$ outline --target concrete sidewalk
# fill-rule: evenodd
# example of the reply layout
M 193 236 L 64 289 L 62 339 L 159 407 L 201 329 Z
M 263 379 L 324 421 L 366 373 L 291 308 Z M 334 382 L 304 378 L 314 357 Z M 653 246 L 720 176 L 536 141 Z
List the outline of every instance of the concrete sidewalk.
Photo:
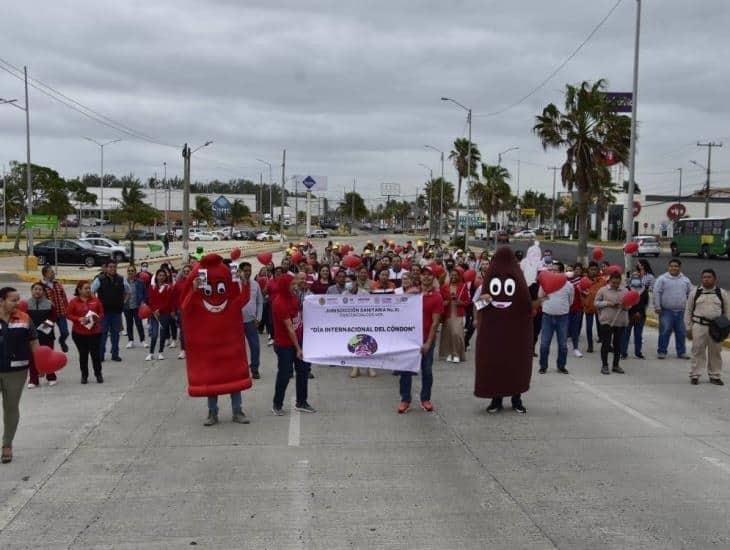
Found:
M 730 407 L 727 387 L 688 384 L 688 361 L 625 360 L 626 375 L 600 376 L 597 353 L 569 359 L 570 376 L 555 372 L 555 349 L 548 374 L 533 376 L 533 388 L 524 396 L 529 412 L 524 417 L 508 409 L 498 415 L 485 414 L 486 401 L 473 398 L 472 352 L 466 364 L 435 363 L 434 403 L 438 410 L 430 414 L 417 409 L 399 416 L 397 379 L 386 372 L 375 378 L 350 379 L 346 368 L 318 367 L 310 384 L 310 401 L 320 412 L 312 415 L 293 412 L 288 404 L 286 417 L 274 417 L 270 411 L 276 362 L 263 337 L 262 378 L 245 396 L 244 406 L 253 423 L 246 426 L 231 423 L 228 397 L 220 398 L 222 424 L 205 429 L 206 401 L 187 397 L 184 361 L 173 359 L 179 350 L 168 350 L 164 362 L 143 362 L 146 349 L 123 350 L 124 363 L 104 363 L 105 384 L 80 385 L 75 350 L 57 386 L 25 390 L 13 464 L 0 466 L 0 548 L 251 548 L 475 549 L 612 548 L 730 548 Z M 645 355 L 655 358 L 656 332 L 646 331 Z

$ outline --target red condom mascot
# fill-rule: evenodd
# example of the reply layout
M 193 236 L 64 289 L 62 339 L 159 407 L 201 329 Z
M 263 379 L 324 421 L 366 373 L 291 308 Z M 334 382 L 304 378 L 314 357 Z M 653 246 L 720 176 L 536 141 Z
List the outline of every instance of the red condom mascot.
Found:
M 249 389 L 252 385 L 246 351 L 242 309 L 249 299 L 250 291 L 248 286 L 244 286 L 242 291 L 239 285 L 233 282 L 230 269 L 219 255 L 210 254 L 203 257 L 185 281 L 181 294 L 181 307 L 185 340 L 188 383 L 188 394 L 193 397 L 215 396 L 233 393 Z M 196 289 L 193 282 L 207 271 L 207 283 L 200 282 L 200 287 Z

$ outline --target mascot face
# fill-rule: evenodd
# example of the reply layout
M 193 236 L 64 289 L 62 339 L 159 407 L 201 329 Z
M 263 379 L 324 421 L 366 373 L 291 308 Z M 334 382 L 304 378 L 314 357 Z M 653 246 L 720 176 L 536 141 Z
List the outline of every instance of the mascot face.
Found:
M 230 268 L 224 264 L 221 257 L 214 254 L 210 254 L 201 259 L 200 263 L 192 272 L 192 277 L 197 277 L 200 269 L 207 270 L 207 284 L 198 288 L 202 295 L 202 302 L 205 308 L 208 312 L 216 314 L 225 311 L 228 304 L 229 298 L 233 298 L 238 287 L 233 284 Z
M 487 291 L 493 297 L 491 305 L 499 309 L 506 309 L 512 305 L 512 300 L 515 294 L 517 284 L 515 279 L 508 276 L 504 278 L 495 274 L 488 282 Z
M 490 305 L 498 310 L 507 310 L 514 306 L 520 307 L 530 302 L 528 289 L 524 277 L 513 253 L 509 247 L 501 247 L 494 256 L 488 267 L 484 280 L 486 291 L 492 298 Z

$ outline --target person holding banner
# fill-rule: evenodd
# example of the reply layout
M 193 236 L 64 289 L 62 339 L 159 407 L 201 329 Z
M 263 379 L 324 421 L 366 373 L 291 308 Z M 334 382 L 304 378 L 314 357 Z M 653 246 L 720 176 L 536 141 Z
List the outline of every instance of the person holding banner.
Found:
M 421 270 L 423 326 L 423 344 L 421 348 L 421 390 L 420 397 L 422 409 L 428 412 L 435 410 L 431 401 L 431 393 L 433 382 L 432 368 L 434 355 L 434 346 L 437 329 L 444 310 L 443 299 L 439 290 L 434 288 L 434 275 L 430 267 L 425 267 Z M 397 410 L 400 415 L 406 413 L 410 408 L 412 396 L 412 380 L 414 373 L 400 371 L 400 387 L 401 401 Z

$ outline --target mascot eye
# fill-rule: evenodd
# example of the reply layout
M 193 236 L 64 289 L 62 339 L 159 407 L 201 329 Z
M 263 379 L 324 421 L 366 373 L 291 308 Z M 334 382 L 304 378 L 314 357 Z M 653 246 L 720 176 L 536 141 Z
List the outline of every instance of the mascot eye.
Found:
M 217 286 L 217 290 L 218 294 L 225 294 L 226 292 L 226 288 L 224 283 L 223 282 L 219 282 Z
M 489 284 L 489 293 L 492 295 L 498 295 L 501 293 L 502 289 L 502 284 L 500 279 L 498 278 L 492 278 Z
M 206 285 L 203 289 L 204 294 L 207 296 L 211 296 L 212 292 L 212 290 L 210 286 L 208 285 Z
M 516 283 L 514 279 L 510 278 L 506 280 L 505 279 L 504 287 L 504 291 L 507 296 L 513 296 L 515 293 L 516 287 Z

